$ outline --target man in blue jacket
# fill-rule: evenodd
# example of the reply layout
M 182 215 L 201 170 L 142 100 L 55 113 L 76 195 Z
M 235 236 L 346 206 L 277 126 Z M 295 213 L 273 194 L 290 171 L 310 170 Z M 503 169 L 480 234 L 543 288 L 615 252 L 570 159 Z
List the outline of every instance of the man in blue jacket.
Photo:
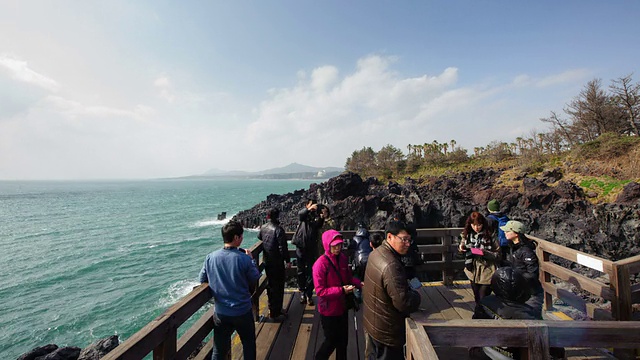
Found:
M 226 359 L 231 348 L 231 336 L 235 330 L 238 334 L 242 342 L 244 359 L 256 360 L 256 352 L 255 327 L 251 304 L 251 290 L 259 278 L 260 274 L 255 262 L 248 250 L 240 251 L 239 247 L 243 240 L 243 227 L 239 222 L 229 221 L 222 229 L 224 247 L 207 255 L 198 279 L 203 283 L 208 282 L 215 302 L 213 336 L 214 344 L 212 360 Z

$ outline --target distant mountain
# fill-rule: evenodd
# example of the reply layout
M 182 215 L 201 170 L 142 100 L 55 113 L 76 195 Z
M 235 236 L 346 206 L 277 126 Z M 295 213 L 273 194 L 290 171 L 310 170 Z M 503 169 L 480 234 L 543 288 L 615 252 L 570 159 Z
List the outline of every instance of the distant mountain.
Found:
M 332 167 L 322 168 L 314 167 L 296 163 L 292 163 L 284 167 L 270 169 L 257 172 L 257 174 L 265 174 L 263 175 L 272 174 L 291 174 L 296 173 L 315 172 L 319 172 L 323 171 L 328 172 L 333 172 L 337 171 L 342 172 L 344 168 L 340 168 Z
M 337 175 L 343 172 L 345 169 L 338 167 L 314 167 L 297 163 L 293 163 L 286 166 L 278 168 L 274 168 L 255 172 L 237 171 L 226 171 L 215 168 L 209 170 L 201 175 L 189 176 L 189 178 L 194 177 L 203 178 L 212 177 L 235 178 L 255 178 L 278 179 L 286 179 L 299 178 L 303 179 L 320 178 L 329 178 Z

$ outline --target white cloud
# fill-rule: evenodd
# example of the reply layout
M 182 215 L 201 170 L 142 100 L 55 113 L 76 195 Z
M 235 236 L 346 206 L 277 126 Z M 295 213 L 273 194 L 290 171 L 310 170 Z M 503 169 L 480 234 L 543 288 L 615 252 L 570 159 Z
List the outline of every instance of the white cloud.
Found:
M 1 54 L 0 57 L 0 68 L 4 68 L 13 79 L 23 82 L 31 84 L 52 92 L 56 92 L 60 85 L 54 80 L 29 68 L 28 63 L 27 62 L 5 54 Z
M 320 67 L 312 71 L 311 80 L 299 75 L 299 83 L 293 88 L 277 89 L 270 92 L 271 98 L 260 104 L 256 120 L 250 124 L 247 131 L 246 146 L 261 149 L 270 149 L 269 153 L 276 153 L 290 157 L 291 162 L 302 155 L 296 152 L 288 154 L 282 150 L 285 143 L 288 149 L 300 149 L 314 165 L 332 164 L 342 165 L 348 154 L 362 143 L 381 147 L 387 143 L 402 142 L 406 145 L 406 132 L 423 133 L 422 129 L 411 128 L 425 125 L 438 120 L 433 116 L 453 107 L 460 97 L 469 96 L 471 91 L 459 91 L 452 89 L 458 78 L 457 68 L 448 68 L 436 76 L 426 75 L 404 78 L 389 67 L 397 60 L 391 57 L 369 56 L 358 61 L 356 71 L 338 79 L 338 70 L 330 66 Z
M 16 109 L 0 125 L 0 178 L 112 178 L 180 176 L 200 173 L 214 167 L 232 170 L 259 170 L 299 162 L 315 166 L 341 166 L 354 149 L 370 146 L 377 150 L 388 143 L 404 150 L 406 145 L 455 139 L 459 145 L 469 149 L 506 137 L 515 137 L 513 131 L 532 128 L 540 115 L 514 103 L 529 101 L 540 90 L 539 83 L 552 85 L 563 79 L 570 82 L 580 72 L 570 72 L 538 79 L 523 75 L 509 83 L 458 85 L 458 68 L 444 68 L 440 73 L 404 76 L 393 68 L 399 59 L 373 55 L 360 59 L 352 72 L 344 73 L 331 64 L 297 72 L 297 82 L 290 87 L 275 88 L 268 91 L 266 99 L 258 104 L 248 104 L 225 92 L 191 92 L 183 78 L 179 81 L 181 89 L 177 89 L 170 75 L 156 76 L 150 82 L 156 92 L 132 105 L 130 99 L 104 98 L 98 95 L 73 98 L 73 92 L 55 94 L 26 82 L 0 77 L 0 93 L 15 94 L 22 87 L 39 89 L 37 93 L 24 92 L 24 103 L 16 102 Z
M 154 81 L 154 85 L 159 91 L 159 96 L 163 99 L 170 103 L 174 102 L 176 97 L 174 93 L 170 79 L 166 76 L 160 76 Z
M 540 79 L 536 82 L 536 86 L 541 87 L 547 87 L 556 85 L 560 84 L 569 83 L 582 82 L 586 80 L 590 74 L 587 69 L 572 69 L 558 74 L 556 74 Z
M 86 117 L 123 117 L 138 120 L 143 120 L 148 119 L 150 115 L 154 114 L 154 110 L 148 106 L 142 105 L 138 105 L 130 110 L 121 109 L 105 106 L 87 106 L 76 101 L 70 100 L 57 96 L 49 96 L 44 99 L 44 106 L 49 106 L 52 110 L 60 113 L 72 119 Z

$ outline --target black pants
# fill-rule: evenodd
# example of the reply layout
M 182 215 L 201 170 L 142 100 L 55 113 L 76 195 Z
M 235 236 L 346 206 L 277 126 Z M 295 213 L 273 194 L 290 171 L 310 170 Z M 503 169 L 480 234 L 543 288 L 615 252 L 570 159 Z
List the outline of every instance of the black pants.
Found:
M 317 352 L 315 356 L 315 360 L 323 360 L 328 359 L 335 349 L 336 353 L 336 360 L 347 360 L 348 330 L 348 310 L 343 315 L 337 316 L 328 316 L 320 315 L 320 318 L 324 335 L 324 340 Z
M 272 316 L 280 316 L 283 305 L 283 301 L 285 280 L 285 273 L 284 260 L 279 256 L 268 256 L 265 252 L 265 272 L 268 279 L 267 293 L 268 299 L 268 306 Z
M 385 345 L 370 337 L 370 339 L 373 350 L 374 359 L 379 360 L 400 360 L 405 358 L 403 348 L 402 346 L 398 347 L 393 347 Z
M 313 293 L 314 288 L 312 274 L 312 266 L 316 259 L 315 253 L 316 249 L 304 249 L 296 248 L 297 268 L 297 272 L 298 288 L 307 298 L 311 298 Z
M 485 297 L 491 294 L 492 290 L 490 285 L 476 284 L 478 283 L 471 282 L 471 286 L 474 294 L 475 304 L 476 302 L 474 314 L 472 317 L 474 319 L 478 318 L 477 315 L 479 312 L 483 311 L 480 304 L 480 300 Z

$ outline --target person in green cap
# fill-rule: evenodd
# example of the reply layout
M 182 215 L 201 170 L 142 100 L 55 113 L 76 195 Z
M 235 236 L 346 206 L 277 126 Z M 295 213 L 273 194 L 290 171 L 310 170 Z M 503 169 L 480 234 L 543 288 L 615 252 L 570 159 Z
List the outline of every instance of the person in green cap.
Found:
M 504 231 L 500 229 L 500 226 L 504 226 L 511 219 L 503 213 L 500 208 L 500 204 L 497 199 L 493 199 L 488 202 L 487 207 L 489 213 L 486 217 L 489 226 L 493 234 L 498 237 L 502 254 L 502 258 L 505 259 L 509 251 L 509 243 L 505 235 Z
M 525 303 L 538 311 L 542 312 L 543 298 L 543 289 L 539 279 L 539 262 L 535 251 L 536 243 L 524 235 L 527 230 L 525 225 L 521 222 L 511 220 L 499 228 L 505 232 L 506 239 L 512 243 L 509 255 L 507 257 L 507 264 L 523 275 L 527 282 L 529 291 L 529 298 Z

